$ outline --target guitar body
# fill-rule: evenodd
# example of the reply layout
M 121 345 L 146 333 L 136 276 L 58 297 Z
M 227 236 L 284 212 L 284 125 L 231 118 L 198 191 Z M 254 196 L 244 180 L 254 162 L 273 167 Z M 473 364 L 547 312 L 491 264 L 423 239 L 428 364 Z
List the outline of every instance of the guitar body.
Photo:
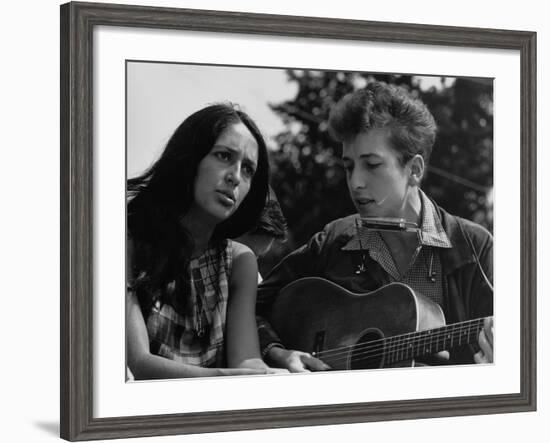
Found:
M 403 355 L 402 347 L 397 347 L 395 341 L 391 342 L 387 338 L 445 326 L 445 320 L 442 310 L 438 305 L 403 284 L 393 283 L 372 292 L 363 294 L 355 294 L 323 278 L 303 278 L 288 285 L 281 290 L 272 308 L 270 322 L 287 348 L 311 353 L 325 361 L 333 370 L 368 369 L 414 365 L 414 360 Z

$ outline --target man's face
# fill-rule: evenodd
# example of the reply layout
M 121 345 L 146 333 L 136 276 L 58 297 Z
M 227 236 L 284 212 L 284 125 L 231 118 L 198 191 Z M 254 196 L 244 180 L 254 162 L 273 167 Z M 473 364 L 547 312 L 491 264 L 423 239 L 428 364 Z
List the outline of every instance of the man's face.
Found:
M 377 128 L 359 134 L 343 143 L 343 154 L 342 159 L 347 178 L 347 182 L 350 194 L 356 208 L 361 217 L 405 217 L 407 200 L 411 187 L 409 178 L 411 173 L 409 167 L 401 165 L 397 153 L 390 144 L 388 128 Z

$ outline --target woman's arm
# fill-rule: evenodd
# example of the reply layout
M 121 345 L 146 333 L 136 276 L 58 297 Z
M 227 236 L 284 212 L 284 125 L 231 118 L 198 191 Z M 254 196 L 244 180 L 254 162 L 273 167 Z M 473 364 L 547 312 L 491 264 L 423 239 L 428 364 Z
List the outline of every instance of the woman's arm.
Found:
M 229 282 L 229 296 L 227 312 L 227 358 L 229 367 L 240 368 L 268 368 L 261 358 L 259 347 L 255 314 L 258 276 L 258 268 L 256 258 L 253 253 L 246 245 L 233 241 L 233 261 L 232 270 Z
M 272 358 L 271 360 L 278 364 L 278 368 L 267 367 L 260 354 L 256 320 L 256 298 L 258 275 L 257 259 L 248 247 L 237 242 L 233 242 L 234 248 L 233 268 L 230 280 L 230 287 L 227 318 L 227 352 L 228 366 L 238 368 L 264 368 L 268 373 L 295 372 L 307 371 L 307 367 L 319 370 L 329 369 L 327 365 L 305 353 L 277 348 L 272 348 L 271 351 L 283 355 L 278 359 Z
M 143 379 L 161 379 L 221 375 L 214 369 L 189 366 L 150 353 L 149 344 L 149 338 L 145 323 L 137 297 L 134 292 L 127 291 L 126 296 L 126 321 L 127 365 L 136 380 Z M 132 264 L 133 264 L 134 245 L 132 239 L 128 237 L 127 242 L 127 264 L 126 268 L 127 276 L 127 280 L 131 281 L 134 272 Z
M 127 363 L 136 380 L 143 379 L 163 379 L 193 377 L 201 377 L 227 375 L 237 375 L 266 374 L 265 368 L 245 369 L 205 368 L 181 363 L 159 356 L 150 353 L 148 334 L 137 298 L 134 293 L 128 292 L 126 296 L 127 355 Z

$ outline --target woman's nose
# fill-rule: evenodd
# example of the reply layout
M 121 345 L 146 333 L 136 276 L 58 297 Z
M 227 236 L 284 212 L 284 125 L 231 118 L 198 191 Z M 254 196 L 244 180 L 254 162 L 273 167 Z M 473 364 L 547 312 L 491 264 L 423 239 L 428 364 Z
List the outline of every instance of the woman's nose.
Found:
M 241 179 L 241 168 L 239 164 L 236 164 L 231 166 L 227 172 L 226 179 L 226 180 L 235 186 L 236 186 L 240 183 Z

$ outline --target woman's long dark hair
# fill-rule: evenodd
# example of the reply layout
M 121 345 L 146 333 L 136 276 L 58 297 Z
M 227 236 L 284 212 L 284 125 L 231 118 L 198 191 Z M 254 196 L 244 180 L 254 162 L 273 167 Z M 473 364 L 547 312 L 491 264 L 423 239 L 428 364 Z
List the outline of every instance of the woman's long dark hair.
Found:
M 248 115 L 231 104 L 222 103 L 209 106 L 196 112 L 183 121 L 170 138 L 160 158 L 143 175 L 127 180 L 127 228 L 133 247 L 130 285 L 137 293 L 142 308 L 145 312 L 157 298 L 170 286 L 175 299 L 180 299 L 181 286 L 178 282 L 187 268 L 194 245 L 189 233 L 181 226 L 181 220 L 192 204 L 194 196 L 194 183 L 199 163 L 207 155 L 222 132 L 229 126 L 242 122 L 255 138 L 258 146 L 258 163 L 248 194 L 233 215 L 218 225 L 214 231 L 213 240 L 238 237 L 248 231 L 256 225 L 265 203 L 268 190 L 269 172 L 267 153 L 265 142 L 257 126 Z

